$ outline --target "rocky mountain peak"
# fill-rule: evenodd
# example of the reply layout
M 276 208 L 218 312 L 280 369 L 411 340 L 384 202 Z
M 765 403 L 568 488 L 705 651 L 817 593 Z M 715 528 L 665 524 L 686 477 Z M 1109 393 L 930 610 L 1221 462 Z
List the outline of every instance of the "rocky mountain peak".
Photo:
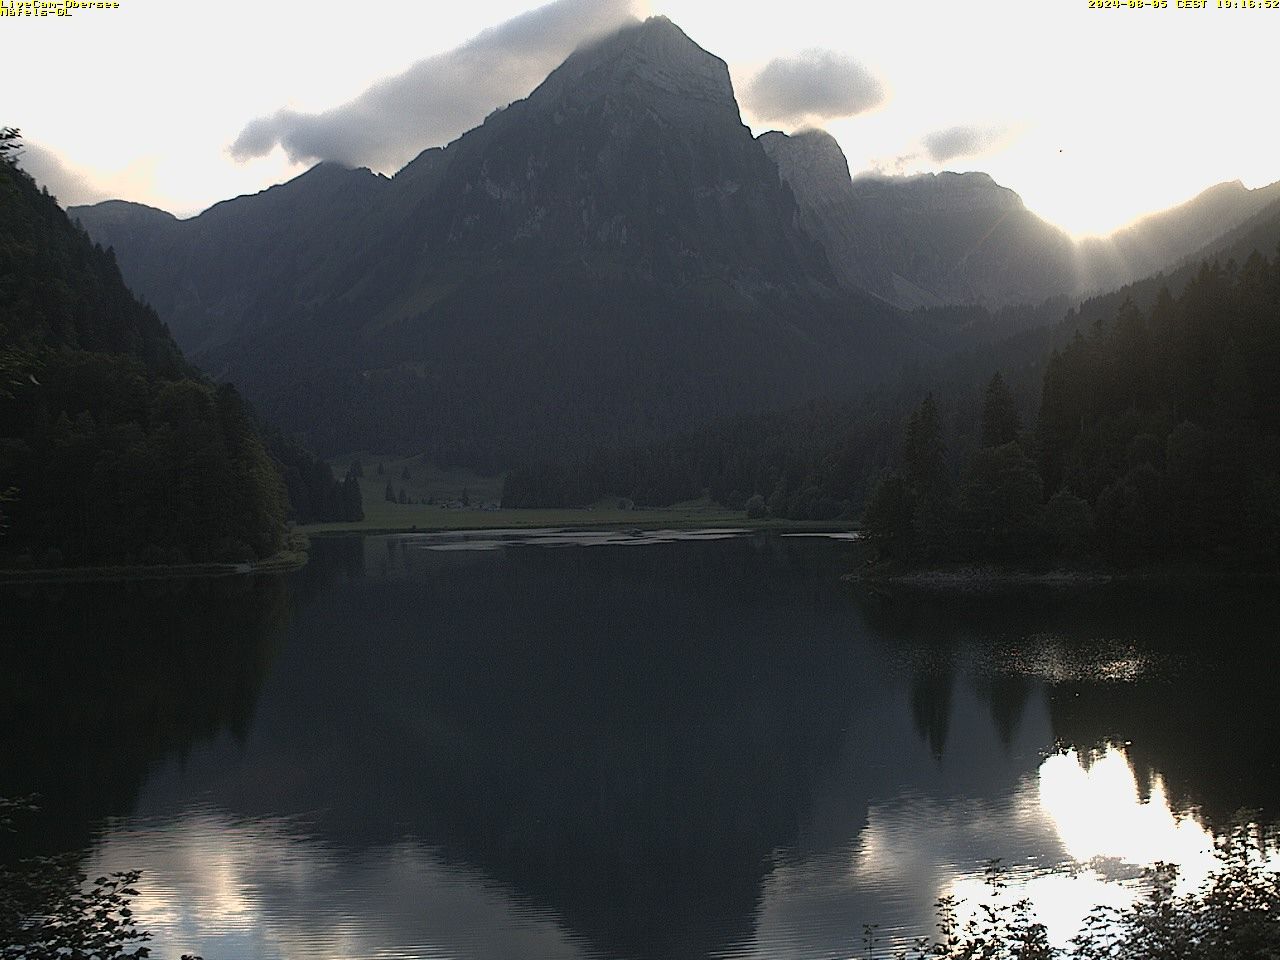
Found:
M 590 100 L 630 93 L 660 106 L 711 104 L 731 107 L 737 119 L 737 106 L 727 66 L 724 61 L 703 49 L 666 17 L 656 16 L 632 25 L 576 51 L 529 97 L 530 102 L 550 104 L 567 97 L 576 100 Z
M 767 155 L 777 166 L 781 177 L 795 191 L 797 198 L 824 195 L 831 199 L 848 195 L 851 190 L 851 179 L 847 160 L 836 139 L 824 130 L 810 129 L 790 135 L 777 131 L 770 131 L 761 135 L 758 140 Z

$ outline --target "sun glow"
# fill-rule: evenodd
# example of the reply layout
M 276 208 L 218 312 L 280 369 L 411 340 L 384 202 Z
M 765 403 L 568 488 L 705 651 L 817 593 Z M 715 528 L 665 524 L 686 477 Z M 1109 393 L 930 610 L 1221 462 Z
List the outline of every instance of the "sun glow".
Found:
M 1186 200 L 1212 184 L 1237 178 L 1255 188 L 1278 178 L 1276 128 L 1256 112 L 1257 95 L 1271 87 L 1273 31 L 1243 28 L 1239 17 L 1208 9 L 1102 19 L 1083 4 L 984 0 L 979 5 L 931 4 L 926 14 L 904 5 L 836 5 L 823 0 L 803 0 L 750 12 L 719 0 L 633 0 L 633 14 L 667 14 L 700 44 L 727 61 L 736 84 L 745 85 L 772 59 L 819 46 L 855 60 L 883 80 L 889 95 L 884 105 L 857 115 L 821 120 L 843 145 L 853 171 L 983 170 L 1021 195 L 1030 209 L 1077 236 L 1109 232 L 1136 217 Z M 284 108 L 318 112 L 342 103 L 421 59 L 456 47 L 484 30 L 544 4 L 539 0 L 496 0 L 454 6 L 389 0 L 378 18 L 350 18 L 338 0 L 314 2 L 303 20 L 287 4 L 256 7 L 251 30 L 239 18 L 179 13 L 161 0 L 132 0 L 114 15 L 16 23 L 7 66 L 14 77 L 40 77 L 40 83 L 14 83 L 5 121 L 78 173 L 85 185 L 75 203 L 104 192 L 190 214 L 218 200 L 265 187 L 302 171 L 279 154 L 239 164 L 225 150 L 248 120 Z M 971 151 L 942 158 L 928 146 L 938 132 L 958 127 L 1010 131 L 1011 136 L 983 136 Z M 225 69 L 228 49 L 237 50 L 236 70 Z

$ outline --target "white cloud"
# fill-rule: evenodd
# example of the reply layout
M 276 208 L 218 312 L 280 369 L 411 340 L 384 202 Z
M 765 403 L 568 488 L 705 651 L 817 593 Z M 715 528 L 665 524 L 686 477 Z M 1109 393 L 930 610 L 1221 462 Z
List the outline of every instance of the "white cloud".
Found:
M 32 140 L 24 140 L 18 165 L 51 193 L 63 207 L 93 203 L 113 197 L 151 193 L 154 185 L 154 161 L 148 158 L 139 158 L 120 169 L 109 171 L 90 171 L 64 159 L 59 152 Z
M 92 203 L 108 198 L 107 192 L 97 185 L 90 174 L 74 168 L 65 162 L 54 152 L 38 144 L 25 140 L 19 160 L 19 166 L 58 199 L 63 206 Z
M 928 155 L 935 163 L 943 163 L 955 158 L 979 156 L 993 152 L 1007 145 L 1013 135 L 1008 127 L 992 126 L 959 125 L 936 131 L 925 136 L 922 141 Z
M 557 0 L 485 31 L 456 49 L 418 61 L 402 73 L 374 84 L 349 102 L 319 113 L 306 113 L 284 108 L 248 123 L 231 146 L 231 156 L 240 161 L 267 155 L 279 145 L 293 162 L 331 161 L 350 166 L 366 166 L 385 172 L 397 170 L 425 148 L 447 142 L 480 123 L 490 111 L 526 95 L 577 46 L 619 28 L 634 18 L 638 0 Z
M 831 50 L 811 49 L 794 56 L 774 59 L 765 66 L 746 87 L 742 94 L 743 106 L 761 120 L 796 123 L 853 116 L 870 110 L 887 100 L 887 92 L 880 80 L 865 67 L 849 57 Z

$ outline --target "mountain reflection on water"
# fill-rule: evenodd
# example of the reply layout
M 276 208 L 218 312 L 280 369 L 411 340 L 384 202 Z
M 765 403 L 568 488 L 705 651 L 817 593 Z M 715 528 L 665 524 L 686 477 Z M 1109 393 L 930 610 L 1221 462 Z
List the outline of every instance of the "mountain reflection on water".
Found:
M 142 868 L 138 913 L 162 957 L 193 950 L 212 960 L 354 957 L 823 957 L 857 952 L 865 922 L 887 939 L 926 932 L 937 895 L 979 896 L 984 861 L 1000 856 L 1060 939 L 1094 903 L 1123 901 L 1141 867 L 1161 858 L 1181 863 L 1192 881 L 1212 865 L 1212 838 L 1244 808 L 1273 823 L 1279 797 L 1267 663 L 1278 603 L 1263 591 L 1095 589 L 945 601 L 909 595 L 874 597 L 838 579 L 854 563 L 848 541 L 751 535 L 486 536 L 409 536 L 316 542 L 311 564 L 293 575 L 203 583 L 41 588 L 5 594 L 0 653 L 14 668 L 4 680 L 2 793 L 42 792 L 49 812 L 17 850 L 83 849 L 90 871 Z

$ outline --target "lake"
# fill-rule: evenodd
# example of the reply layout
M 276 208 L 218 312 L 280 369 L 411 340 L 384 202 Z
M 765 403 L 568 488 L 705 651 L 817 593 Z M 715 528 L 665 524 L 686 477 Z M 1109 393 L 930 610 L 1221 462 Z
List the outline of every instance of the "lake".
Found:
M 0 796 L 40 792 L 42 813 L 6 842 L 5 856 L 82 850 L 86 872 L 142 869 L 136 908 L 158 957 L 196 951 L 209 960 L 357 958 L 824 958 L 862 954 L 863 924 L 878 923 L 879 951 L 930 929 L 936 896 L 982 897 L 985 861 L 999 857 L 1060 942 L 1092 904 L 1125 902 L 1145 865 L 1173 860 L 1192 884 L 1213 865 L 1213 837 L 1237 820 L 1280 821 L 1273 659 L 1280 604 L 1272 587 L 1097 587 L 944 600 L 900 592 L 880 596 L 840 578 L 856 564 L 854 544 L 836 538 L 707 532 L 662 535 L 495 533 L 316 540 L 308 566 L 290 575 L 1 588 Z

